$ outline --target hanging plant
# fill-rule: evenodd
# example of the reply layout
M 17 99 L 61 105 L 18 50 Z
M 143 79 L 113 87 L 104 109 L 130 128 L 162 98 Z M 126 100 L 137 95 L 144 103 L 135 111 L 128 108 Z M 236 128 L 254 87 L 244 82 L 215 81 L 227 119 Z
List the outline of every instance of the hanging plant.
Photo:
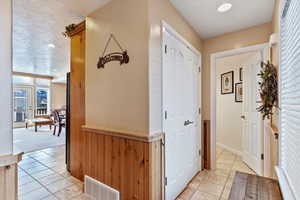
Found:
M 263 115 L 263 119 L 270 119 L 274 113 L 273 114 L 273 109 L 274 107 L 278 107 L 278 85 L 277 70 L 273 64 L 272 64 L 268 61 L 267 63 L 261 62 L 261 70 L 259 74 L 257 75 L 261 78 L 261 82 L 259 82 L 260 88 L 260 94 L 262 105 L 257 108 L 258 111 Z
M 65 27 L 65 32 L 61 33 L 66 37 L 68 37 L 69 36 L 71 32 L 75 30 L 76 26 L 75 24 L 71 24 Z

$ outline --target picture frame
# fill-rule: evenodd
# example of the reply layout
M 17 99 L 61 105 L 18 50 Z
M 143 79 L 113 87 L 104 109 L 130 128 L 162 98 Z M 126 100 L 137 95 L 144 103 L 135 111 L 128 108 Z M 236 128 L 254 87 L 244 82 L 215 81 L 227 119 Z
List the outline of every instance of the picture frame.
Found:
M 236 83 L 235 86 L 235 102 L 239 103 L 243 102 L 243 84 L 241 81 L 240 83 Z
M 234 71 L 231 71 L 221 74 L 221 94 L 223 95 L 227 94 L 231 94 L 234 93 Z
M 242 81 L 243 81 L 243 68 L 241 68 L 243 67 L 239 68 L 239 80 Z

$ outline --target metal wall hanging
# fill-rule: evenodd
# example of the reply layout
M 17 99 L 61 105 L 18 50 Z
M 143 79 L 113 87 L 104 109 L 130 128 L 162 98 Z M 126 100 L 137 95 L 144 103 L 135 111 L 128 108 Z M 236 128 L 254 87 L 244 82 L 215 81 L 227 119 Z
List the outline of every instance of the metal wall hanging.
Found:
M 120 44 L 116 39 L 114 35 L 112 34 L 111 34 L 107 42 L 104 50 L 102 55 L 99 59 L 97 66 L 98 70 L 100 68 L 104 68 L 105 64 L 110 62 L 113 61 L 119 61 L 121 66 L 123 64 L 128 64 L 129 62 L 129 57 L 126 50 L 123 50 L 123 49 Z M 112 39 L 114 40 L 119 47 L 121 51 L 122 52 L 116 52 L 110 53 L 106 55 L 105 54 L 106 51 L 109 44 Z

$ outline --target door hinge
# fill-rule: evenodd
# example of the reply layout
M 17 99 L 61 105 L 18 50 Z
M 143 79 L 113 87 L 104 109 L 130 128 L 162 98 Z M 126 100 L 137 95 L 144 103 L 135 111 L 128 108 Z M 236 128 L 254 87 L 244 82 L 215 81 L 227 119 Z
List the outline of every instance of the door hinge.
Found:
M 200 74 L 201 70 L 201 67 L 198 67 L 198 71 Z
M 261 160 L 264 160 L 264 154 L 261 154 Z
M 201 108 L 198 109 L 198 113 L 200 116 L 201 112 Z
M 165 54 L 167 54 L 167 45 L 165 45 Z
M 167 176 L 166 178 L 165 176 L 164 181 L 165 186 L 167 186 Z
M 201 149 L 199 149 L 199 156 L 201 156 Z
M 165 121 L 166 120 L 168 116 L 167 111 L 165 111 L 164 114 Z

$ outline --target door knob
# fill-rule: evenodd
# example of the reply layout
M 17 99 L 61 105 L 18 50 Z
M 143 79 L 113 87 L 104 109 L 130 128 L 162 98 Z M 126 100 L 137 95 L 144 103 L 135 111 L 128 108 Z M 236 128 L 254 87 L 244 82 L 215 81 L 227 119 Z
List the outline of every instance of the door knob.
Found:
M 184 126 L 187 126 L 194 123 L 194 122 L 187 120 L 184 122 Z
M 246 118 L 243 114 L 241 117 L 243 120 L 246 119 Z

